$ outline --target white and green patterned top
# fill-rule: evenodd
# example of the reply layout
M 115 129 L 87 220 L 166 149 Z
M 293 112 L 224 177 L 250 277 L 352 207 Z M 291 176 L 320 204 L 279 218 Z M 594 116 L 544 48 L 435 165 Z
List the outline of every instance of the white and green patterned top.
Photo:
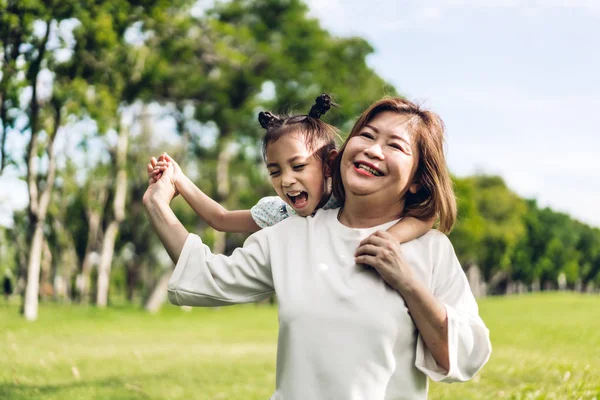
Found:
M 269 196 L 261 199 L 259 201 L 256 205 L 251 208 L 251 214 L 254 220 L 260 228 L 264 228 L 275 225 L 292 215 L 298 215 L 293 208 L 279 197 L 277 196 Z M 341 206 L 333 194 L 322 208 L 324 210 L 337 208 Z

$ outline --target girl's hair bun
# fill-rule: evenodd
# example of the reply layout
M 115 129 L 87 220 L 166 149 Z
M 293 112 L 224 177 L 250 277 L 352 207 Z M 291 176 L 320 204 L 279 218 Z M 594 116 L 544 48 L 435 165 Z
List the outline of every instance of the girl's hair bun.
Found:
M 269 129 L 273 127 L 279 126 L 283 122 L 281 118 L 268 111 L 265 112 L 260 112 L 258 116 L 258 119 L 261 126 L 265 129 Z
M 311 108 L 308 114 L 310 117 L 318 119 L 323 115 L 331 108 L 333 104 L 329 95 L 325 93 L 323 93 L 315 99 L 315 104 Z

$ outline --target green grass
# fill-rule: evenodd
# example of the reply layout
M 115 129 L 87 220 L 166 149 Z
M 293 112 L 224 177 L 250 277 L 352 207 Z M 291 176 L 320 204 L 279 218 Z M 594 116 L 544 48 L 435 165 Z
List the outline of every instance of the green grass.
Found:
M 253 305 L 215 309 L 194 309 L 188 312 L 170 305 L 154 316 L 133 308 L 115 308 L 102 311 L 94 308 L 43 305 L 37 323 L 26 322 L 18 314 L 15 306 L 0 305 L 0 399 L 268 399 L 273 392 L 277 330 L 277 313 L 274 307 Z M 600 399 L 600 297 L 557 293 L 484 299 L 480 303 L 481 314 L 491 331 L 494 350 L 490 361 L 474 380 L 465 384 L 432 384 L 429 399 Z

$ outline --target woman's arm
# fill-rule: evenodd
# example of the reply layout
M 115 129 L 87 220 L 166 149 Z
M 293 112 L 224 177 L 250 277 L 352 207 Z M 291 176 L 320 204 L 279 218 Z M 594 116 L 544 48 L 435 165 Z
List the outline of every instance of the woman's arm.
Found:
M 432 228 L 436 218 L 432 218 L 428 220 L 423 220 L 413 217 L 405 217 L 386 230 L 400 243 L 404 243 L 417 238 L 427 233 Z
M 169 206 L 171 200 L 175 197 L 176 193 L 173 178 L 173 167 L 165 170 L 160 179 L 156 180 L 150 179 L 148 187 L 143 197 L 143 203 L 151 223 L 172 260 L 176 263 L 189 233 L 177 218 Z M 153 161 L 146 166 L 149 174 L 153 169 Z
M 171 209 L 168 203 L 155 199 L 144 202 L 147 214 L 154 229 L 173 262 L 177 263 L 179 257 L 189 233 L 177 218 Z
M 438 233 L 439 237 L 432 237 L 434 248 L 428 251 L 433 251 L 432 282 L 430 288 L 417 279 L 412 269 L 403 259 L 400 246 L 388 232 L 378 231 L 361 242 L 356 254 L 356 262 L 372 266 L 389 285 L 398 291 L 403 298 L 419 332 L 419 338 L 415 365 L 434 380 L 447 382 L 468 380 L 486 363 L 491 352 L 491 347 L 488 330 L 479 317 L 477 304 L 471 292 L 465 276 L 448 239 L 445 235 Z
M 252 302 L 260 300 L 271 295 L 274 289 L 270 265 L 266 232 L 262 236 L 258 233 L 249 237 L 241 249 L 236 249 L 230 257 L 212 254 L 197 235 L 189 234 L 169 207 L 169 203 L 175 195 L 173 180 L 173 166 L 169 166 L 157 181 L 150 180 L 150 184 L 144 195 L 143 202 L 150 220 L 160 239 L 176 266 L 168 286 L 169 299 L 174 304 L 196 306 L 213 306 Z M 149 172 L 153 165 L 148 164 Z
M 153 172 L 149 172 L 150 179 L 157 180 L 162 172 L 166 170 L 170 164 L 174 166 L 173 178 L 175 186 L 177 192 L 179 192 L 200 218 L 201 218 L 213 228 L 219 231 L 230 232 L 252 233 L 261 229 L 254 220 L 251 214 L 250 210 L 244 210 L 230 211 L 226 209 L 207 195 L 194 184 L 181 170 L 178 164 L 167 154 L 163 153 L 155 164 Z

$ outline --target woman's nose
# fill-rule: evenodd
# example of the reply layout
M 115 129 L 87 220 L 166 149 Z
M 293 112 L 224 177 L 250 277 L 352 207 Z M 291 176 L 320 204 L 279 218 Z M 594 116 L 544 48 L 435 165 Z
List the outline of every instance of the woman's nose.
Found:
M 375 142 L 376 143 L 373 143 L 364 150 L 365 154 L 370 157 L 373 158 L 383 159 L 384 157 L 382 148 L 380 144 Z

